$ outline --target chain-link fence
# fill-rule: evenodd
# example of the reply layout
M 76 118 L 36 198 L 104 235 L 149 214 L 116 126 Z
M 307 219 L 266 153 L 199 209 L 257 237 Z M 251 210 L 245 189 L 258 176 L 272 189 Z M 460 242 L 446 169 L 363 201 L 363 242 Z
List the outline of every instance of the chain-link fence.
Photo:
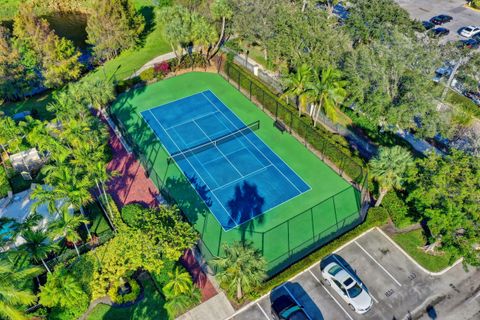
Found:
M 172 204 L 176 204 L 199 233 L 202 240 L 199 245 L 206 261 L 223 254 L 222 244 L 237 241 L 250 241 L 259 250 L 267 260 L 269 273 L 273 274 L 362 222 L 369 202 L 367 193 L 362 192 L 366 187 L 367 178 L 362 166 L 354 162 L 323 137 L 312 131 L 299 120 L 293 112 L 282 106 L 266 91 L 240 76 L 239 81 L 250 88 L 249 93 L 253 96 L 259 96 L 263 103 L 262 108 L 287 124 L 290 132 L 302 138 L 302 142 L 315 152 L 321 151 L 325 159 L 341 160 L 336 168 L 340 174 L 345 171 L 354 178 L 355 184 L 320 202 L 306 210 L 301 211 L 270 227 L 262 226 L 262 215 L 226 232 L 192 186 L 192 182 L 187 179 L 176 165 L 168 162 L 169 155 L 140 115 L 126 103 L 119 103 L 117 108 L 111 110 L 110 115 L 151 179 L 158 188 L 165 200 Z M 320 150 L 314 149 L 317 145 Z

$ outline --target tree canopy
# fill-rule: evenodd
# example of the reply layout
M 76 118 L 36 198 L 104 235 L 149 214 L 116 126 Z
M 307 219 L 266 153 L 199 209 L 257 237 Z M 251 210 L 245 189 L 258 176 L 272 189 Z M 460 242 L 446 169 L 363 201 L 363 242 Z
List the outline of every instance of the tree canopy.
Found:
M 480 221 L 480 159 L 455 150 L 451 154 L 444 157 L 432 153 L 428 158 L 417 160 L 417 165 L 410 171 L 409 180 L 411 191 L 408 198 L 415 206 L 428 220 L 428 226 L 436 243 L 442 246 L 442 249 L 452 252 L 454 257 L 463 256 L 466 263 L 476 266 L 480 265 L 480 252 L 478 248 L 480 237 L 479 225 Z

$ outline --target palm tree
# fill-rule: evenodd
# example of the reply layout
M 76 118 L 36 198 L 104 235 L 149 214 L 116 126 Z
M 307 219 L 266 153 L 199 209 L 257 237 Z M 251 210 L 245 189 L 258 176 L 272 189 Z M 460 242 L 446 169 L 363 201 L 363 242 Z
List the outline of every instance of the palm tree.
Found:
M 92 107 L 105 115 L 105 108 L 109 102 L 111 102 L 115 97 L 114 87 L 112 82 L 105 80 L 99 79 L 89 78 L 84 80 L 80 84 L 82 91 L 82 96 L 84 101 L 87 106 L 92 106 Z
M 61 210 L 60 217 L 51 222 L 49 226 L 49 230 L 51 233 L 52 237 L 62 236 L 68 241 L 73 243 L 75 249 L 78 256 L 80 256 L 80 253 L 76 244 L 81 238 L 77 230 L 82 223 L 85 224 L 89 221 L 82 216 L 71 214 L 66 210 Z
M 79 296 L 85 295 L 85 293 L 81 286 L 76 279 L 62 268 L 57 269 L 53 273 L 49 274 L 45 285 L 40 287 L 39 299 L 39 303 L 47 307 L 53 307 L 58 306 L 66 308 L 75 304 L 78 300 Z
M 169 281 L 167 283 L 163 288 L 163 291 L 166 297 L 173 297 L 188 293 L 192 291 L 193 283 L 190 274 L 187 272 L 181 272 L 180 268 L 176 267 L 173 272 L 168 272 Z
M 166 310 L 171 318 L 175 318 L 179 314 L 180 314 L 184 311 L 194 303 L 201 301 L 201 294 L 199 290 L 193 285 L 190 290 L 186 293 L 168 298 L 167 302 L 163 305 Z
M 337 105 L 343 102 L 347 94 L 346 90 L 344 89 L 347 83 L 341 79 L 341 73 L 338 69 L 328 68 L 324 69 L 320 72 L 314 72 L 313 80 L 308 84 L 309 93 L 313 106 L 310 114 L 314 119 L 314 126 L 316 126 L 320 112 L 323 111 L 332 121 L 336 121 L 337 117 Z
M 41 262 L 47 271 L 51 274 L 51 271 L 46 263 L 44 259 L 48 256 L 49 253 L 57 249 L 57 245 L 53 243 L 45 231 L 41 230 L 24 230 L 21 234 L 22 238 L 26 241 L 18 247 L 18 251 L 23 254 L 32 259 L 36 262 Z
M 370 161 L 370 172 L 374 180 L 378 181 L 379 189 L 379 196 L 376 202 L 375 206 L 379 206 L 381 203 L 385 195 L 392 189 L 401 189 L 404 181 L 406 173 L 409 167 L 413 165 L 413 159 L 410 152 L 399 146 L 395 146 L 391 148 L 380 148 L 379 154 Z
M 18 267 L 10 261 L 6 259 L 0 259 L 0 318 L 14 320 L 25 320 L 29 319 L 24 312 L 24 306 L 32 305 L 36 300 L 36 296 L 25 286 L 25 282 L 42 273 L 42 268 L 29 266 Z
M 217 273 L 217 277 L 223 285 L 227 285 L 229 294 L 236 294 L 237 301 L 243 297 L 244 293 L 249 291 L 253 288 L 261 283 L 266 276 L 266 263 L 259 250 L 253 248 L 251 243 L 234 242 L 232 245 L 223 244 L 223 249 L 226 257 L 216 257 L 212 262 L 213 266 L 217 267 L 221 270 Z
M 226 22 L 232 18 L 233 14 L 233 10 L 231 5 L 228 0 L 215 0 L 211 5 L 211 12 L 212 16 L 216 21 L 221 20 L 221 28 L 220 35 L 216 44 L 212 52 L 213 52 L 211 56 L 214 56 L 218 51 L 225 37 Z
M 88 175 L 78 166 L 71 168 L 67 166 L 62 166 L 50 171 L 45 180 L 48 184 L 56 186 L 53 190 L 56 199 L 63 199 L 64 201 L 61 209 L 67 209 L 72 206 L 75 209 L 79 209 L 82 215 L 85 216 L 84 207 L 86 205 L 92 201 L 92 197 L 89 189 L 93 186 L 93 182 L 89 180 Z M 90 231 L 87 223 L 84 223 L 88 234 L 90 238 Z
M 217 31 L 214 26 L 207 21 L 203 16 L 196 14 L 192 15 L 192 39 L 194 44 L 200 47 L 200 53 L 207 63 L 208 62 L 211 46 L 212 48 L 213 43 L 217 41 L 218 37 Z
M 300 117 L 304 111 L 305 112 L 308 103 L 309 97 L 309 86 L 311 86 L 312 77 L 313 75 L 311 67 L 306 64 L 302 64 L 294 74 L 290 74 L 286 80 L 287 88 L 282 97 L 286 97 L 288 99 L 289 95 L 294 95 L 297 99 L 297 105 Z
M 108 212 L 107 217 L 115 232 L 115 226 L 113 222 L 116 219 L 113 215 L 113 211 L 111 207 L 111 204 L 107 195 L 105 185 L 112 177 L 120 175 L 117 171 L 108 172 L 107 168 L 107 164 L 102 161 L 97 161 L 99 162 L 94 163 L 94 167 L 89 172 L 91 173 L 92 177 L 96 184 L 98 192 L 100 197 L 103 197 L 103 202 L 106 204 Z

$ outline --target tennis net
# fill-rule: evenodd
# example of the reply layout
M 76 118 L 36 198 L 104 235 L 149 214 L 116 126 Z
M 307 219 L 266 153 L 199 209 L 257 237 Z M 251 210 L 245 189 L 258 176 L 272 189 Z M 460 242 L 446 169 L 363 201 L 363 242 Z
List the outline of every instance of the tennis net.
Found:
M 175 161 L 180 160 L 207 150 L 213 147 L 215 147 L 227 142 L 235 139 L 240 136 L 247 134 L 260 128 L 260 121 L 258 120 L 240 129 L 217 138 L 214 140 L 177 152 L 173 154 L 168 158 L 168 162 L 170 163 L 175 160 Z

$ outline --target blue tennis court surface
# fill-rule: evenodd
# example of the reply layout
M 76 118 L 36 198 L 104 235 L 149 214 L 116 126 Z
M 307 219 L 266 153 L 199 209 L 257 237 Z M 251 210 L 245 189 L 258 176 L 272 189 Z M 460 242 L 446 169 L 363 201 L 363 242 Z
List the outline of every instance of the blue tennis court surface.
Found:
M 141 112 L 143 117 L 180 168 L 222 226 L 227 231 L 309 190 L 309 186 L 281 159 L 244 123 L 209 90 Z M 188 153 L 192 148 L 197 151 Z

